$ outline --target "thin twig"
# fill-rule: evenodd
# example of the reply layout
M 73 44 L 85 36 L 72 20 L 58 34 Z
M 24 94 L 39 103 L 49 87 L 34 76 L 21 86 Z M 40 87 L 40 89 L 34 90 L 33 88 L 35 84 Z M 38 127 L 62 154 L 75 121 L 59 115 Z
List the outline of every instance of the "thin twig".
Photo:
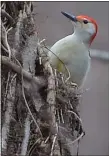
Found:
M 58 132 L 58 124 L 56 122 L 56 132 L 54 136 L 51 137 L 53 137 L 52 140 L 53 140 L 51 150 L 50 156 L 51 156 L 55 155 L 54 151 L 53 153 L 55 145 L 55 144 L 58 145 L 58 142 L 56 141 Z M 60 153 L 59 150 L 58 152 Z M 56 154 L 57 156 L 57 153 Z
M 50 156 L 53 156 L 53 152 L 56 140 L 57 136 L 57 134 L 55 134 L 52 145 L 51 150 Z
M 21 154 L 22 156 L 26 156 L 27 152 L 28 142 L 29 142 L 30 130 L 30 115 L 28 114 L 26 119 L 25 122 L 25 129 L 24 136 L 21 148 Z
M 82 123 L 82 119 L 73 111 L 68 110 L 68 112 L 74 114 L 75 116 L 79 121 L 82 126 L 83 124 Z
M 44 142 L 45 142 L 45 145 L 47 143 L 50 138 L 50 136 L 48 136 Z
M 35 146 L 41 139 L 39 137 L 31 147 L 27 155 L 27 156 L 31 156 L 31 153 Z
M 65 145 L 68 145 L 73 144 L 80 140 L 84 135 L 84 132 L 82 132 L 81 135 L 78 136 L 75 140 L 68 144 Z M 81 119 L 75 112 L 67 110 L 69 111 L 67 112 L 74 114 L 75 116 L 79 121 L 82 127 L 82 120 Z
M 80 140 L 78 140 L 77 148 L 77 152 L 76 156 L 80 155 L 79 154 L 79 148 Z
M 62 109 L 60 109 L 61 116 L 62 122 L 63 124 L 64 122 L 64 117 L 63 119 Z
M 67 145 L 74 144 L 78 141 L 84 136 L 84 132 L 82 132 L 80 136 L 75 139 L 75 140 L 70 143 L 66 144 Z
M 11 52 L 10 47 L 8 43 L 8 38 L 7 40 L 8 36 L 7 38 L 7 33 L 5 28 L 2 22 L 2 36 L 1 41 L 2 39 L 3 44 L 7 49 L 9 53 L 9 60 L 11 57 Z
M 14 27 L 9 27 L 11 28 L 7 29 L 7 35 L 9 32 L 9 30 L 10 32 L 13 28 Z

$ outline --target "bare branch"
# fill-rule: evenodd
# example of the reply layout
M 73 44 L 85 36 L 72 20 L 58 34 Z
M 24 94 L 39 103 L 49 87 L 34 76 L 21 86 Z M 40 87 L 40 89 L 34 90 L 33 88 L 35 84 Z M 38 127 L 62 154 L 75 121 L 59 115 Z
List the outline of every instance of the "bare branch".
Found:
M 21 67 L 15 64 L 11 61 L 10 60 L 8 57 L 2 56 L 1 55 L 1 59 L 0 57 L 2 63 L 5 65 L 7 65 L 7 67 L 11 68 L 11 69 L 19 74 L 21 74 L 21 70 L 23 74 L 23 77 L 28 81 L 32 81 L 38 85 L 40 87 L 45 86 L 46 85 L 46 81 L 41 77 L 35 77 L 31 74 L 23 69 L 21 69 Z

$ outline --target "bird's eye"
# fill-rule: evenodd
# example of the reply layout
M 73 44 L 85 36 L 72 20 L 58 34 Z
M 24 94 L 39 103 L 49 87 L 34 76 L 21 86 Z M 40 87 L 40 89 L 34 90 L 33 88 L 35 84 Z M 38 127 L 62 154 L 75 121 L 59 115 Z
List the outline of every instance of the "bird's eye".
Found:
M 83 20 L 84 24 L 87 24 L 89 22 L 87 20 Z

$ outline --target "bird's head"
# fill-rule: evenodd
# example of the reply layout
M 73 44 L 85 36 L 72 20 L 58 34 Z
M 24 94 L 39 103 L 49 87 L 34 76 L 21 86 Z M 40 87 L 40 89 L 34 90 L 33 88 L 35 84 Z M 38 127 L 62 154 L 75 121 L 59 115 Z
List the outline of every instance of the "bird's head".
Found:
M 90 45 L 94 39 L 97 33 L 98 27 L 96 21 L 92 18 L 88 16 L 85 15 L 75 16 L 65 12 L 61 12 L 63 15 L 70 19 L 74 26 L 74 34 L 78 36 L 82 41 Z

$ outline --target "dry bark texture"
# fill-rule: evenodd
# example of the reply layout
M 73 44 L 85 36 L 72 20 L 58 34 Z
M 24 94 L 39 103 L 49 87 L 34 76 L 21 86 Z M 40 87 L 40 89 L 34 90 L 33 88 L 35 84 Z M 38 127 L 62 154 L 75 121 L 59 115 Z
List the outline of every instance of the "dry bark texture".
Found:
M 5 156 L 19 155 L 30 156 L 69 156 L 73 155 L 71 149 L 74 143 L 79 143 L 80 139 L 83 137 L 84 133 L 82 126 L 82 122 L 79 113 L 78 107 L 79 105 L 80 93 L 79 89 L 75 86 L 71 85 L 69 81 L 65 82 L 63 79 L 63 75 L 51 67 L 49 63 L 49 59 L 46 52 L 50 50 L 45 46 L 45 41 L 39 41 L 37 33 L 32 15 L 33 6 L 31 2 L 17 2 L 1 2 L 1 26 L 2 30 L 1 37 L 1 76 L 2 98 L 1 102 L 2 116 L 2 155 Z M 77 152 L 78 155 L 78 149 Z

